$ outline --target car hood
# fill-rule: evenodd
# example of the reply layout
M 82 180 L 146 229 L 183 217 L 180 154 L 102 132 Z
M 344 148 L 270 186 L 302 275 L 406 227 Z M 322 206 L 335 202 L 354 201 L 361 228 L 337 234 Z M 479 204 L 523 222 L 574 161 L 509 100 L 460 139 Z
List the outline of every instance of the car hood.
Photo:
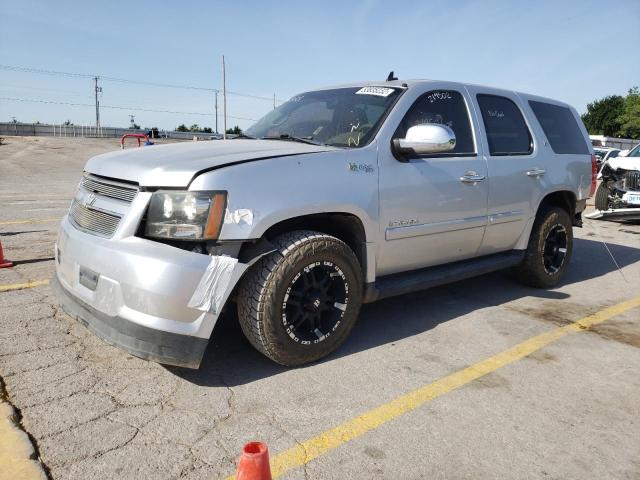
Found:
M 607 162 L 611 168 L 615 170 L 619 169 L 628 170 L 636 170 L 640 171 L 640 157 L 634 157 L 616 157 L 608 160 Z
M 86 163 L 85 171 L 96 175 L 135 182 L 141 186 L 156 187 L 187 187 L 194 177 L 201 172 L 237 163 L 264 159 L 338 150 L 334 147 L 309 145 L 290 141 L 269 140 L 234 139 L 156 145 L 117 151 L 95 156 Z

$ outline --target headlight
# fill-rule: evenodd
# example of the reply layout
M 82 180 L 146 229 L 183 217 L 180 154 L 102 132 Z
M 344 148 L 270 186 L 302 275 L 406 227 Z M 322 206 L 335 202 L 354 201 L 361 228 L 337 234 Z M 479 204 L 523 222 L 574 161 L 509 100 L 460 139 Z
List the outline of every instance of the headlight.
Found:
M 221 229 L 226 205 L 226 192 L 199 192 L 177 191 L 158 191 L 153 193 L 148 210 L 145 231 L 146 237 L 183 240 L 217 240 Z

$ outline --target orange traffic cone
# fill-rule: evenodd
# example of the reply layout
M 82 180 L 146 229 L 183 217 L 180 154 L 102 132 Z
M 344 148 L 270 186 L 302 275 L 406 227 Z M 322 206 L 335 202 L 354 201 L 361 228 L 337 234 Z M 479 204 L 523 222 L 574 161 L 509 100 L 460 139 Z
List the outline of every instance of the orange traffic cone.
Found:
M 4 256 L 1 241 L 0 244 L 0 268 L 5 268 L 12 267 L 13 265 L 13 263 L 5 259 Z
M 236 474 L 236 480 L 272 480 L 269 462 L 269 456 L 267 444 L 260 442 L 251 442 L 244 445 L 239 461 L 238 468 Z

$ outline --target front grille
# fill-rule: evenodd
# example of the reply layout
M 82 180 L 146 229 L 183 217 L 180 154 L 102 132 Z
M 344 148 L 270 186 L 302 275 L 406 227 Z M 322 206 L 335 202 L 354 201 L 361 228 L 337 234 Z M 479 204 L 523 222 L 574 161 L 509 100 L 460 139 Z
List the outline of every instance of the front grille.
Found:
M 121 217 L 117 215 L 112 214 L 91 208 L 80 203 L 74 199 L 70 208 L 69 217 L 75 226 L 90 233 L 108 238 L 112 237 L 118 226 Z
M 625 190 L 640 191 L 640 171 L 630 171 L 625 174 Z
M 135 197 L 138 191 L 136 187 L 125 184 L 119 182 L 109 181 L 91 175 L 85 174 L 81 181 L 81 187 L 90 192 L 93 192 L 101 195 L 131 203 Z

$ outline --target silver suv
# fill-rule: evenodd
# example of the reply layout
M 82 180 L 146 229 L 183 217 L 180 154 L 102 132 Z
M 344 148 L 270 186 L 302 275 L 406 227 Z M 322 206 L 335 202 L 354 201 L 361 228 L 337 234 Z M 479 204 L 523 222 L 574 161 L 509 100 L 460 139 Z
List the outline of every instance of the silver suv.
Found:
M 63 219 L 56 247 L 57 272 L 53 282 L 64 309 L 103 339 L 137 356 L 168 364 L 198 368 L 219 315 L 236 308 L 241 328 L 255 348 L 279 364 L 294 366 L 317 360 L 338 348 L 355 325 L 361 304 L 505 268 L 528 285 L 545 288 L 557 285 L 567 268 L 572 254 L 572 226 L 579 226 L 587 198 L 594 193 L 596 176 L 595 159 L 584 127 L 574 108 L 557 101 L 494 88 L 448 82 L 394 80 L 328 88 L 299 94 L 265 116 L 240 137 L 231 140 L 164 145 L 109 153 L 89 159 L 68 215 Z

